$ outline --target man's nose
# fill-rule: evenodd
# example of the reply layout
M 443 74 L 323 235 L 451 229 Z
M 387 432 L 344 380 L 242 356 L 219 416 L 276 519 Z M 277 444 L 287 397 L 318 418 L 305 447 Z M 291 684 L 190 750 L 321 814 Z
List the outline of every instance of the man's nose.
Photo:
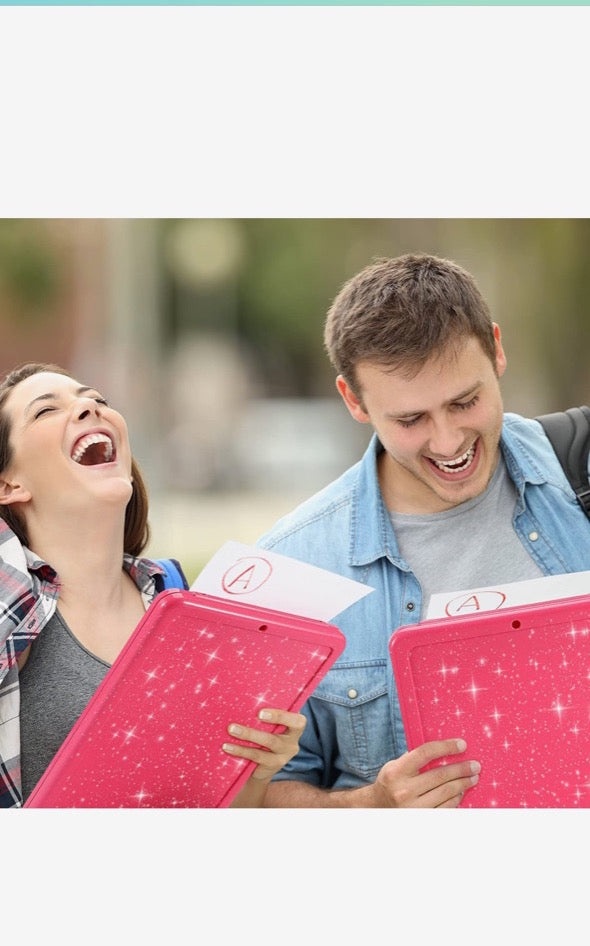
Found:
M 433 428 L 431 433 L 429 446 L 431 454 L 438 459 L 451 459 L 457 456 L 464 444 L 464 434 L 452 421 L 444 420 L 433 421 Z

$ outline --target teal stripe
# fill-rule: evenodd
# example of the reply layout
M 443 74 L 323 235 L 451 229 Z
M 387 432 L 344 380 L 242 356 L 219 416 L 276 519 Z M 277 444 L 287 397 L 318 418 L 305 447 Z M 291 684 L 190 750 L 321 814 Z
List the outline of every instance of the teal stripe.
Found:
M 139 6 L 178 7 L 196 6 L 203 7 L 242 7 L 246 6 L 299 7 L 328 7 L 332 6 L 355 7 L 381 7 L 385 6 L 406 7 L 506 7 L 553 7 L 560 8 L 590 6 L 590 0 L 575 0 L 571 2 L 558 3 L 540 0 L 523 0 L 519 3 L 512 0 L 493 0 L 493 2 L 473 2 L 473 0 L 413 0 L 409 2 L 402 0 L 370 0 L 364 2 L 357 0 L 303 0 L 294 3 L 289 0 L 247 0 L 218 0 L 211 2 L 196 0 L 174 0 L 174 2 L 162 2 L 162 0 L 90 0 L 20 0 L 20 2 L 7 2 L 0 0 L 0 6 L 15 7 L 48 6 L 73 6 L 94 7 L 101 6 L 110 7 L 114 6 L 127 7 Z

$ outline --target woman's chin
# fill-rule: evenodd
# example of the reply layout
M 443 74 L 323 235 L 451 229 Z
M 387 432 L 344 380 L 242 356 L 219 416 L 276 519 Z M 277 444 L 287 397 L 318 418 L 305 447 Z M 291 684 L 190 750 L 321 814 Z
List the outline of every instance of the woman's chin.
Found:
M 131 499 L 133 492 L 133 485 L 130 479 L 122 476 L 93 484 L 91 492 L 99 503 L 122 504 L 124 508 Z

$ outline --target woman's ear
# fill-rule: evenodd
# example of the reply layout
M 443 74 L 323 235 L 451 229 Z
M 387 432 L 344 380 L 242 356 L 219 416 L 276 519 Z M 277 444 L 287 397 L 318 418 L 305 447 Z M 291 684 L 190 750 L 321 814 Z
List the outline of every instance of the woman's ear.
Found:
M 370 423 L 370 418 L 365 410 L 361 401 L 356 395 L 343 376 L 339 375 L 336 380 L 336 386 L 344 402 L 352 417 L 360 423 Z
M 0 505 L 11 505 L 14 503 L 26 503 L 32 498 L 29 490 L 17 483 L 13 483 L 6 479 L 0 477 Z

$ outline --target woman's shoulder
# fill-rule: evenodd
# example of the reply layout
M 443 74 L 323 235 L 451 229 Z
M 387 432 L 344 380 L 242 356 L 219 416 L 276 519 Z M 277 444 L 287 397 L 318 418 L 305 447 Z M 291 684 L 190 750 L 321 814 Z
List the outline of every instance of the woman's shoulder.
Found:
M 158 591 L 170 588 L 179 588 L 188 590 L 189 585 L 181 565 L 178 560 L 171 558 L 133 557 L 126 555 L 124 559 L 125 566 L 138 585 L 143 585 L 147 579 L 156 579 L 156 586 Z

